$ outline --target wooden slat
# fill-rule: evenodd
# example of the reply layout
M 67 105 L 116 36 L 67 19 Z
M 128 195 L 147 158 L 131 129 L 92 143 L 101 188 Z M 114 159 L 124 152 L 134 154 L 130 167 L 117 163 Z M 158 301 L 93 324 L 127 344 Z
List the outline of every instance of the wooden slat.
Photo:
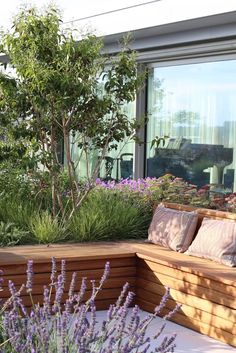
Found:
M 190 318 L 186 316 L 179 314 L 175 314 L 171 319 L 171 321 L 176 322 L 176 323 L 201 333 L 204 334 L 208 335 L 208 336 L 233 346 L 236 347 L 236 336 L 230 333 L 212 326 L 204 323 L 198 320 Z M 142 309 L 147 311 L 149 312 L 153 312 L 155 305 L 154 305 L 146 300 L 140 299 L 141 298 L 137 299 L 137 303 Z M 164 310 L 163 315 L 167 314 L 169 310 Z
M 134 244 L 133 246 L 136 250 L 137 257 L 142 259 L 158 263 L 165 265 L 171 268 L 194 274 L 201 277 L 211 279 L 232 286 L 236 287 L 236 269 L 228 267 L 224 265 L 219 264 L 215 262 L 200 258 L 186 255 L 186 254 L 176 252 L 160 246 L 152 244 L 146 243 L 144 244 Z
M 181 211 L 193 212 L 193 211 L 198 213 L 198 220 L 197 227 L 194 238 L 195 238 L 197 232 L 201 225 L 203 218 L 205 217 L 213 219 L 223 220 L 232 221 L 236 222 L 236 214 L 234 213 L 204 208 L 191 206 L 189 205 L 185 205 L 174 203 L 164 202 L 164 205 L 169 208 Z
M 0 268 L 5 265 L 9 265 L 10 264 L 14 265 L 23 264 L 29 259 L 33 258 L 36 262 L 40 262 L 44 263 L 53 256 L 58 259 L 58 258 L 69 259 L 74 258 L 74 260 L 82 260 L 122 258 L 131 257 L 135 257 L 135 251 L 131 247 L 129 243 L 109 242 L 100 243 L 74 244 L 65 244 L 45 246 L 46 245 L 36 246 L 21 246 L 9 248 L 1 248 L 0 255 Z
M 228 320 L 227 317 L 223 318 L 216 316 L 204 311 L 200 308 L 195 308 L 185 304 L 182 304 L 181 308 L 178 312 L 185 316 L 189 317 L 193 319 L 196 319 L 211 326 L 221 329 L 232 334 L 236 334 L 236 326 L 234 322 Z M 144 301 L 147 300 L 148 302 L 153 304 L 153 307 L 156 307 L 160 302 L 163 297 L 157 294 L 154 296 L 144 288 L 137 288 L 136 294 L 137 296 L 137 302 L 140 299 Z M 170 311 L 174 309 L 176 305 L 176 303 L 173 299 L 169 299 L 166 305 L 166 309 Z
M 129 286 L 134 286 L 136 282 L 136 278 L 134 277 L 129 277 L 125 278 L 110 278 L 104 283 L 103 288 L 104 289 L 110 289 L 119 288 L 119 290 L 121 290 L 126 281 L 131 285 Z M 37 284 L 33 286 L 33 295 L 37 295 L 43 293 L 43 289 L 44 285 L 42 284 Z M 1 297 L 4 298 L 8 298 L 10 295 L 8 288 L 3 288 L 3 290 L 1 293 Z M 81 283 L 81 280 L 78 280 L 75 286 L 75 291 L 79 291 Z M 87 280 L 86 284 L 87 288 L 91 290 L 91 282 Z M 68 281 L 65 285 L 65 291 L 69 291 L 69 285 Z M 97 287 L 99 284 L 99 279 L 95 279 L 96 283 Z M 25 290 L 22 292 L 22 296 L 26 295 Z M 19 284 L 18 286 L 16 286 L 17 290 L 21 289 Z
M 96 270 L 92 270 L 88 269 L 80 271 L 66 271 L 66 277 L 70 282 L 73 273 L 76 272 L 77 274 L 77 280 L 79 280 L 86 275 L 86 279 L 99 279 L 103 276 L 104 268 Z M 111 267 L 109 275 L 109 279 L 113 278 L 136 277 L 136 269 L 134 266 L 130 267 Z M 18 274 L 13 276 L 11 275 L 7 275 L 3 276 L 4 281 L 2 285 L 3 288 L 8 286 L 8 280 L 13 280 L 15 285 L 20 285 L 26 282 L 26 274 Z M 50 284 L 50 277 L 51 273 L 47 272 L 48 273 L 42 272 L 44 273 L 35 273 L 33 277 L 33 284 Z M 60 271 L 57 272 L 60 274 Z
M 110 267 L 113 268 L 117 267 L 121 267 L 125 268 L 131 266 L 136 266 L 136 259 L 134 256 L 122 258 L 114 258 L 110 259 L 108 255 L 106 259 L 97 259 L 89 260 L 74 259 L 74 258 L 66 260 L 66 269 L 72 271 L 78 271 L 91 270 L 104 269 L 105 264 L 108 260 L 110 263 Z M 12 265 L 4 264 L 6 265 L 0 265 L 0 269 L 3 269 L 4 273 L 7 276 L 21 274 L 25 274 L 27 267 L 26 260 L 24 264 Z M 33 257 L 34 261 L 34 273 L 49 273 L 51 270 L 51 258 L 47 259 L 47 261 L 43 263 L 38 263 Z M 57 259 L 57 267 L 60 271 L 60 260 L 65 258 L 62 257 L 61 259 Z M 50 255 L 53 256 L 53 253 Z M 1 258 L 1 251 L 0 256 Z
M 219 304 L 216 304 L 208 300 L 204 299 L 188 294 L 180 292 L 174 289 L 170 289 L 170 294 L 172 299 L 181 304 L 186 304 L 192 307 L 197 308 L 201 307 L 201 309 L 216 316 L 222 317 L 223 318 L 227 317 L 229 321 L 236 322 L 236 310 L 229 308 Z M 149 295 L 156 295 L 154 294 L 163 295 L 165 292 L 165 288 L 161 285 L 142 279 L 138 278 L 136 284 L 137 288 L 144 288 L 152 294 Z
M 0 249 L 0 269 L 3 268 L 5 273 L 5 287 L 9 278 L 19 286 L 21 282 L 25 281 L 26 263 L 28 259 L 34 259 L 35 284 L 34 295 L 35 301 L 42 303 L 42 285 L 48 283 L 51 269 L 51 255 L 58 259 L 58 269 L 60 273 L 60 265 L 59 260 L 66 259 L 66 264 L 68 283 L 71 273 L 78 270 L 78 283 L 76 289 L 79 289 L 80 282 L 82 277 L 87 277 L 88 281 L 93 278 L 98 282 L 103 271 L 106 261 L 110 261 L 111 269 L 110 279 L 105 283 L 104 288 L 99 294 L 96 300 L 98 309 L 107 309 L 111 303 L 115 302 L 124 283 L 128 280 L 131 285 L 131 290 L 137 292 L 137 301 L 143 310 L 148 310 L 156 304 L 164 293 L 166 284 L 170 287 L 171 300 L 167 304 L 170 309 L 178 302 L 183 304 L 182 311 L 174 316 L 174 321 L 232 345 L 236 345 L 234 336 L 236 332 L 235 326 L 236 318 L 235 301 L 236 295 L 236 270 L 213 262 L 180 254 L 152 244 L 146 244 L 139 242 L 79 244 L 58 244 L 50 246 L 29 246 Z M 27 306 L 31 305 L 28 295 L 23 295 L 23 299 Z M 89 298 L 90 291 L 90 283 L 85 298 Z M 67 292 L 70 285 L 66 284 Z M 214 215 L 220 217 L 218 213 Z
M 193 295 L 210 301 L 216 303 L 235 309 L 236 309 L 236 297 L 233 297 L 227 294 L 222 295 L 218 292 L 214 290 L 209 285 L 209 288 L 203 287 L 199 285 L 193 284 L 192 283 L 177 279 L 173 277 L 161 274 L 144 269 L 138 269 L 139 278 L 153 282 L 160 285 L 174 289 L 184 293 Z
M 151 261 L 140 259 L 138 259 L 137 264 L 138 267 L 137 272 L 141 267 L 144 271 L 149 270 L 161 274 L 168 275 L 180 280 L 194 284 L 199 285 L 207 289 L 211 288 L 211 289 L 219 292 L 219 296 L 222 294 L 227 294 L 234 298 L 236 297 L 236 287 L 228 285 L 227 286 L 223 283 L 215 280 L 210 279 L 177 269 L 173 268 Z
M 176 203 L 164 202 L 164 204 L 166 207 L 182 211 L 192 212 L 195 211 L 200 215 L 202 215 L 202 216 L 214 219 L 224 219 L 236 221 L 236 214 L 234 213 L 223 211 L 216 210 L 199 207 L 195 207 L 190 205 L 185 205 Z
M 100 301 L 107 300 L 114 304 L 116 301 L 120 293 L 120 288 L 106 288 L 108 289 L 104 289 L 100 292 L 98 294 L 95 301 L 95 304 Z M 21 296 L 23 304 L 27 307 L 32 307 L 32 303 L 30 298 L 29 295 L 24 295 L 26 296 Z M 36 294 L 33 296 L 34 304 L 38 304 L 39 302 L 40 306 L 43 302 L 43 295 L 39 294 Z M 83 298 L 85 301 L 89 299 L 91 294 L 91 291 L 86 291 L 84 298 Z M 65 292 L 62 299 L 62 303 L 64 303 L 67 298 L 69 293 Z M 52 302 L 54 298 L 54 295 L 52 295 Z M 133 290 L 133 287 L 131 287 L 131 290 Z

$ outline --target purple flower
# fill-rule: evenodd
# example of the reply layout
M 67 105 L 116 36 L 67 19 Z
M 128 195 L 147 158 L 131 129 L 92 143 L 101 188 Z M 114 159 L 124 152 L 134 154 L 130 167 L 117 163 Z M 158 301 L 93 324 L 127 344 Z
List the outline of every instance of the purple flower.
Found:
M 166 305 L 168 300 L 169 300 L 170 296 L 170 289 L 168 288 L 166 288 L 166 291 L 164 295 L 161 300 L 160 304 L 155 308 L 154 313 L 158 315 L 159 315 L 162 310 L 163 310 Z
M 56 282 L 56 278 L 57 270 L 56 261 L 54 257 L 52 257 L 51 261 L 52 265 L 51 270 L 51 274 L 50 278 L 51 280 L 51 284 L 54 284 L 55 280 Z
M 61 261 L 61 273 L 63 285 L 65 285 L 66 281 L 66 263 L 64 259 L 62 260 Z
M 61 266 L 61 273 L 56 279 L 55 260 L 53 262 L 50 286 L 44 286 L 43 305 L 33 305 L 30 314 L 25 310 L 20 297 L 21 290 L 17 291 L 13 283 L 9 280 L 9 288 L 11 295 L 11 301 L 2 317 L 3 324 L 1 333 L 8 346 L 6 346 L 7 351 L 11 352 L 24 353 L 28 352 L 47 353 L 58 351 L 62 353 L 74 352 L 83 353 L 90 353 L 94 352 L 107 353 L 119 352 L 126 353 L 132 353 L 136 352 L 147 353 L 150 346 L 150 338 L 146 333 L 148 325 L 155 317 L 159 311 L 157 308 L 154 314 L 149 314 L 146 319 L 140 320 L 140 309 L 136 304 L 133 309 L 129 308 L 134 296 L 133 292 L 128 292 L 128 283 L 125 284 L 116 303 L 109 308 L 106 320 L 101 324 L 97 323 L 96 307 L 95 303 L 96 297 L 109 274 L 110 266 L 107 261 L 102 277 L 97 288 L 94 280 L 92 280 L 92 295 L 86 302 L 83 298 L 86 291 L 86 278 L 82 279 L 79 293 L 74 293 L 75 289 L 76 273 L 73 274 L 69 291 L 69 296 L 64 306 L 63 300 L 65 281 L 65 261 Z M 156 352 L 174 352 L 175 335 L 165 336 L 161 343 L 157 343 Z M 32 291 L 33 279 L 33 264 L 31 260 L 27 268 L 27 290 Z M 160 304 L 161 309 L 168 300 L 168 290 Z M 168 320 L 179 308 L 178 306 L 164 317 Z M 153 338 L 154 341 L 163 332 L 164 324 Z M 50 294 L 55 292 L 55 299 L 51 309 Z
M 4 281 L 3 276 L 2 278 L 3 274 L 3 272 L 4 271 L 0 270 L 0 291 L 4 290 L 2 289 L 2 285 Z
M 27 276 L 27 280 L 26 284 L 27 292 L 32 292 L 33 282 L 33 260 L 29 260 L 27 264 L 27 272 L 26 270 Z
M 105 281 L 106 281 L 109 276 L 110 270 L 110 262 L 106 262 L 103 275 L 102 276 L 100 280 L 99 288 L 100 287 L 102 287 Z

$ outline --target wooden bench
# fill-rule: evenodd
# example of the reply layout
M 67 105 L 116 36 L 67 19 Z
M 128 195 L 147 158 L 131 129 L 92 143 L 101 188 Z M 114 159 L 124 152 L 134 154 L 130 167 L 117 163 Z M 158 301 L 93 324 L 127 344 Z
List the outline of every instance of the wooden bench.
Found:
M 71 277 L 73 272 L 77 271 L 77 282 L 75 290 L 79 290 L 82 278 L 87 276 L 87 290 L 85 295 L 85 299 L 89 298 L 91 291 L 91 279 L 99 281 L 104 271 L 105 262 L 109 261 L 111 269 L 108 281 L 104 285 L 103 290 L 98 294 L 96 302 L 98 310 L 108 309 L 109 305 L 115 302 L 125 282 L 129 282 L 131 290 L 135 292 L 136 276 L 136 256 L 134 250 L 121 243 L 111 243 L 67 244 L 55 244 L 48 246 L 44 245 L 26 246 L 19 246 L 0 249 L 0 268 L 4 273 L 4 277 L 3 290 L 0 294 L 0 298 L 9 298 L 10 294 L 8 290 L 8 280 L 10 279 L 15 283 L 17 288 L 20 288 L 21 284 L 26 282 L 26 277 L 27 261 L 32 258 L 34 262 L 33 295 L 36 303 L 42 303 L 43 299 L 43 286 L 50 284 L 51 264 L 51 258 L 54 257 L 57 261 L 58 273 L 60 273 L 60 259 L 66 259 L 66 280 L 65 293 L 68 293 Z M 31 301 L 25 289 L 21 296 L 25 305 L 31 307 Z
M 167 302 L 167 308 L 164 314 L 171 309 L 178 303 L 182 303 L 182 309 L 171 319 L 177 323 L 236 347 L 236 268 L 232 268 L 210 261 L 175 252 L 156 245 L 145 243 L 141 241 L 134 241 L 130 242 L 123 242 L 84 244 L 65 244 L 45 246 L 23 246 L 0 249 L 0 269 L 4 270 L 5 286 L 1 296 L 7 298 L 9 294 L 7 287 L 7 280 L 12 279 L 18 286 L 25 281 L 26 263 L 28 259 L 33 259 L 35 276 L 34 283 L 34 294 L 36 301 L 42 302 L 42 286 L 50 282 L 51 257 L 54 256 L 57 260 L 65 259 L 67 263 L 67 269 L 68 283 L 73 271 L 78 271 L 78 288 L 84 275 L 89 279 L 99 280 L 106 261 L 111 261 L 111 274 L 103 290 L 99 295 L 96 303 L 98 309 L 107 309 L 110 304 L 115 302 L 124 283 L 128 281 L 136 295 L 136 303 L 144 310 L 152 312 L 155 306 L 158 305 L 166 287 L 170 288 L 171 299 Z M 236 220 L 236 215 L 223 212 L 202 209 L 198 209 L 200 221 L 205 216 L 218 219 L 225 219 Z M 169 207 L 183 210 L 192 211 L 193 207 L 165 204 Z M 23 293 L 25 303 L 29 306 L 30 304 L 27 294 Z M 89 296 L 89 287 L 86 295 Z
M 177 302 L 182 304 L 181 310 L 172 319 L 173 321 L 187 327 L 236 347 L 236 268 L 232 268 L 216 263 L 212 261 L 190 256 L 172 251 L 156 245 L 147 243 L 133 245 L 137 258 L 137 274 L 136 291 L 137 303 L 143 309 L 151 312 L 158 303 L 165 290 L 165 286 L 170 288 L 171 299 L 167 304 L 167 309 L 173 309 Z M 199 229 L 203 217 L 236 221 L 236 215 L 225 212 L 205 209 L 197 209 L 199 216 Z M 197 210 L 192 207 L 173 204 L 166 204 L 166 206 L 171 208 L 188 211 Z

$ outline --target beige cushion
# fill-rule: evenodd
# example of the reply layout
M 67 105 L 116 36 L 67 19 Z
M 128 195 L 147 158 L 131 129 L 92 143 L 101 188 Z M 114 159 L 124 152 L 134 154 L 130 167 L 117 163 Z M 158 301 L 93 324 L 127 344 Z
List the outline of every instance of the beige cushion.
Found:
M 198 232 L 196 237 L 186 253 L 186 254 L 204 258 L 213 260 L 229 266 L 236 266 L 236 223 L 229 221 L 216 220 L 204 218 L 201 226 Z
M 186 251 L 192 241 L 197 224 L 198 217 L 197 213 L 193 212 L 178 211 L 176 210 L 166 208 L 162 206 L 158 206 L 155 211 L 152 221 L 149 228 L 148 235 L 148 240 L 155 244 L 158 244 L 176 251 L 181 252 Z

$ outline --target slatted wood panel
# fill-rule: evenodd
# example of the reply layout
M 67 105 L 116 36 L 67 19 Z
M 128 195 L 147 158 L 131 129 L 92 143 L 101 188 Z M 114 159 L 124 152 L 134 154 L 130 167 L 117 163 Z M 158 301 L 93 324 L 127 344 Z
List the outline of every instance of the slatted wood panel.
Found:
M 27 266 L 26 264 L 28 259 L 33 259 L 34 263 L 34 279 L 33 294 L 35 303 L 42 303 L 43 297 L 43 286 L 50 283 L 51 261 L 52 256 L 56 258 L 58 266 L 58 273 L 60 273 L 60 259 L 66 259 L 66 278 L 65 293 L 68 293 L 70 281 L 73 272 L 77 272 L 77 282 L 75 290 L 78 291 L 83 277 L 87 277 L 87 290 L 85 296 L 85 300 L 89 298 L 91 291 L 91 279 L 95 280 L 97 286 L 103 273 L 105 263 L 109 260 L 111 268 L 109 278 L 105 283 L 102 290 L 97 297 L 96 304 L 98 309 L 104 309 L 108 308 L 110 304 L 115 302 L 125 282 L 129 282 L 131 290 L 135 291 L 136 273 L 136 262 L 135 253 L 128 244 L 114 243 L 97 243 L 93 244 L 70 244 L 43 246 L 26 246 L 1 249 L 0 254 L 0 267 L 4 272 L 3 292 L 1 292 L 1 298 L 6 299 L 9 297 L 8 280 L 12 280 L 15 284 L 18 290 L 22 283 L 26 283 L 26 272 Z M 23 301 L 26 306 L 31 306 L 31 301 L 28 294 L 23 289 L 22 294 Z M 65 294 L 63 300 L 67 299 Z
M 184 269 L 170 268 L 167 261 L 165 264 L 159 263 L 158 256 L 154 259 L 142 254 L 137 261 L 137 277 L 136 288 L 137 304 L 141 306 L 143 310 L 153 311 L 156 305 L 158 305 L 162 296 L 165 292 L 165 287 L 169 287 L 171 298 L 167 303 L 167 307 L 170 311 L 178 303 L 182 304 L 181 310 L 174 316 L 172 320 L 182 325 L 232 345 L 236 347 L 236 299 L 236 288 L 233 282 L 229 285 L 223 284 L 212 279 L 206 279 L 202 276 L 183 271 Z M 174 258 L 176 253 L 169 251 L 170 260 L 172 255 Z M 163 314 L 166 314 L 168 310 L 164 310 Z M 226 266 L 221 266 L 224 270 Z M 233 273 L 233 268 L 229 270 Z
M 171 288 L 171 300 L 168 301 L 165 313 L 173 308 L 177 302 L 182 304 L 181 311 L 173 317 L 173 321 L 227 343 L 236 347 L 236 298 L 236 270 L 216 263 L 174 252 L 159 246 L 138 242 L 121 243 L 68 244 L 45 246 L 28 246 L 0 249 L 0 269 L 4 269 L 4 290 L 1 294 L 4 299 L 8 297 L 7 282 L 10 278 L 16 283 L 17 289 L 26 280 L 26 261 L 33 258 L 35 277 L 34 297 L 36 302 L 42 302 L 42 288 L 44 284 L 50 282 L 51 256 L 55 257 L 57 260 L 66 259 L 67 265 L 67 279 L 66 290 L 68 291 L 70 278 L 74 270 L 78 272 L 78 289 L 82 278 L 86 276 L 88 280 L 88 288 L 85 298 L 89 296 L 90 287 L 89 280 L 99 281 L 106 261 L 110 261 L 111 269 L 110 279 L 106 283 L 103 290 L 99 295 L 96 303 L 98 309 L 106 309 L 110 304 L 115 302 L 124 283 L 128 280 L 132 290 L 136 292 L 137 302 L 143 310 L 152 311 L 159 302 L 167 286 Z M 28 295 L 24 294 L 24 301 L 27 306 L 31 305 Z
M 196 275 L 206 279 L 214 280 L 220 284 L 223 284 L 224 289 L 228 284 L 230 287 L 236 287 L 236 268 L 232 268 L 212 261 L 187 255 L 170 250 L 161 246 L 156 245 L 147 243 L 141 244 L 133 244 L 133 248 L 134 248 L 138 257 L 147 260 L 166 266 L 172 269 L 178 269 L 187 273 Z
M 180 313 L 178 313 L 170 320 L 176 323 L 201 333 L 230 345 L 236 347 L 236 336 L 231 333 L 223 330 L 222 328 L 222 324 L 221 323 L 221 328 L 218 328 L 211 325 L 205 323 L 200 320 L 195 319 L 188 316 L 189 315 L 184 315 Z M 152 303 L 146 300 L 139 297 L 137 301 L 137 303 L 142 309 L 147 311 L 152 313 L 156 305 L 156 303 Z M 163 311 L 162 315 L 166 315 L 169 311 L 168 309 Z
M 166 207 L 181 211 L 193 212 L 192 211 L 199 213 L 198 214 L 198 218 L 197 231 L 200 227 L 203 219 L 205 217 L 213 219 L 223 220 L 232 221 L 236 221 L 236 214 L 234 213 L 227 212 L 223 211 L 209 209 L 203 208 L 199 208 L 192 206 L 173 203 L 163 202 Z
M 222 341 L 236 347 L 236 269 L 227 267 L 223 265 L 207 260 L 180 254 L 156 245 L 150 244 L 134 244 L 139 259 L 137 263 L 137 281 L 136 286 L 137 302 L 144 310 L 153 311 L 155 306 L 160 302 L 161 298 L 165 291 L 165 286 L 170 288 L 171 299 L 167 302 L 167 309 L 172 310 L 178 302 L 182 304 L 181 310 L 171 319 L 175 322 Z M 196 211 L 198 214 L 198 224 L 195 235 L 200 227 L 204 217 L 215 219 L 231 221 L 236 221 L 236 214 L 184 205 L 169 203 L 164 203 L 166 207 L 182 211 Z

